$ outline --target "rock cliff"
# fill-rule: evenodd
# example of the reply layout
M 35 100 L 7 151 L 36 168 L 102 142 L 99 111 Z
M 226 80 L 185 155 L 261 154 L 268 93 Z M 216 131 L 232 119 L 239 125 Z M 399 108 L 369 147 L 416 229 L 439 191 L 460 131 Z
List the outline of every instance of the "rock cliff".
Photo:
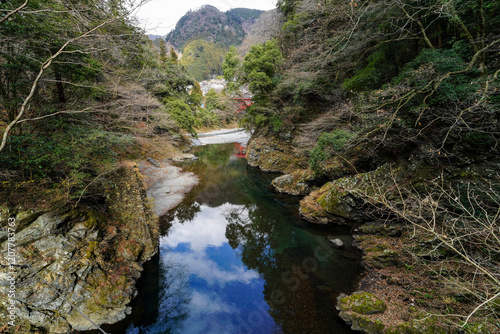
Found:
M 141 274 L 143 264 L 158 251 L 158 218 L 153 214 L 137 165 L 122 166 L 109 175 L 106 180 L 106 204 L 104 210 L 98 211 L 83 207 L 68 207 L 46 212 L 29 210 L 21 207 L 2 207 L 1 224 L 6 227 L 8 217 L 15 218 L 15 245 L 18 266 L 14 273 L 16 291 L 15 298 L 18 305 L 15 322 L 17 332 L 29 333 L 38 330 L 53 333 L 66 333 L 72 330 L 84 330 L 95 328 L 91 321 L 98 325 L 117 322 L 125 317 L 130 311 L 129 304 L 136 294 L 135 283 Z M 8 245 L 6 231 L 2 230 L 0 234 L 0 260 L 3 266 L 7 263 Z M 7 291 L 3 288 L 0 292 L 0 314 L 2 323 L 6 323 Z M 0 282 L 6 284 L 7 270 L 2 270 Z M 78 310 L 85 314 L 89 319 L 85 318 Z

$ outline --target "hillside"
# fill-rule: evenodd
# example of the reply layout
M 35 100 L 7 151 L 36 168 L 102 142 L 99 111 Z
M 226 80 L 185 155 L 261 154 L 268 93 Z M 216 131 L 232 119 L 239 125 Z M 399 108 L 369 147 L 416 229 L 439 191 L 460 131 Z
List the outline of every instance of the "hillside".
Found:
M 197 81 L 201 81 L 212 78 L 213 76 L 222 75 L 222 63 L 224 59 L 225 49 L 218 45 L 201 39 L 191 41 L 185 46 L 182 58 L 180 60 L 181 65 L 185 66 L 189 74 L 193 76 Z
M 179 20 L 175 28 L 167 35 L 165 39 L 177 48 L 182 49 L 190 42 L 196 40 L 201 39 L 211 42 L 215 42 L 226 48 L 232 45 L 239 45 L 254 22 L 263 12 L 259 10 L 240 8 L 232 9 L 226 12 L 222 12 L 210 5 L 206 5 L 195 11 L 190 11 Z

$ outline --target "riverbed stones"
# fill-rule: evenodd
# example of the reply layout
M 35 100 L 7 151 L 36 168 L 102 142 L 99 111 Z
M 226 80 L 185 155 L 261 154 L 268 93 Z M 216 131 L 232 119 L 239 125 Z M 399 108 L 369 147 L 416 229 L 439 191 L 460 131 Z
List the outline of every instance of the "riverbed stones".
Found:
M 344 248 L 345 246 L 342 240 L 338 239 L 339 238 L 335 238 L 333 239 L 329 239 L 329 243 L 335 248 L 340 249 Z

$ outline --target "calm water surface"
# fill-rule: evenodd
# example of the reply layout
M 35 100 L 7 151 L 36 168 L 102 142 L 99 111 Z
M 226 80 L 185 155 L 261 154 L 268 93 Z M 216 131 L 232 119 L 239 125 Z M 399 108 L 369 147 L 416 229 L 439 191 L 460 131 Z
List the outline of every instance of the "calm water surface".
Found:
M 199 146 L 196 153 L 198 160 L 182 167 L 200 176 L 200 182 L 181 205 L 161 219 L 160 254 L 148 263 L 139 285 L 139 295 L 134 302 L 132 315 L 119 324 L 106 328 L 111 333 L 141 334 L 146 333 L 263 333 L 353 333 L 336 315 L 335 299 L 340 292 L 351 292 L 361 271 L 358 252 L 352 248 L 349 230 L 344 228 L 322 229 L 310 227 L 298 216 L 298 199 L 273 193 L 268 185 L 274 176 L 246 166 L 246 159 L 235 157 L 235 144 Z M 347 247 L 342 250 L 333 249 L 327 242 L 327 236 L 343 239 Z

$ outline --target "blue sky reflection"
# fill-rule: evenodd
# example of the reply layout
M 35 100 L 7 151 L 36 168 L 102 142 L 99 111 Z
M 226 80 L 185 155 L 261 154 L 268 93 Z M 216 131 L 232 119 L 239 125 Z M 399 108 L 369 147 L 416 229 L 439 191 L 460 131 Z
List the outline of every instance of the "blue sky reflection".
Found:
M 174 221 L 167 236 L 161 238 L 161 254 L 165 254 L 162 262 L 166 261 L 173 262 L 181 266 L 189 275 L 189 291 L 191 299 L 187 305 L 188 316 L 174 332 L 179 333 L 243 333 L 250 328 L 245 320 L 250 312 L 259 309 L 260 313 L 259 329 L 270 333 L 275 326 L 274 321 L 267 312 L 268 306 L 264 299 L 264 281 L 256 271 L 248 269 L 242 262 L 237 250 L 231 248 L 225 235 L 228 223 L 225 217 L 230 210 L 237 210 L 244 216 L 249 215 L 245 207 L 231 204 L 224 204 L 218 207 L 214 208 L 201 204 L 201 210 L 193 220 L 182 223 Z

